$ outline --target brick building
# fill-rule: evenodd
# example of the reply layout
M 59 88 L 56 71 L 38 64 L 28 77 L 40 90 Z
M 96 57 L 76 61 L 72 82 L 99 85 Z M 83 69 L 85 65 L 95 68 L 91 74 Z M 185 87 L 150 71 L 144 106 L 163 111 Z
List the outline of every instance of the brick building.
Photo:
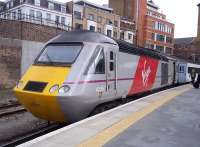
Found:
M 166 20 L 166 15 L 163 14 L 159 12 L 159 10 L 158 6 L 156 6 L 152 0 L 149 1 L 145 0 L 121 0 L 117 2 L 115 1 L 117 0 L 109 0 L 109 6 L 113 8 L 115 13 L 119 14 L 119 15 L 127 17 L 131 19 L 135 20 L 136 26 L 136 42 L 138 46 L 140 46 L 155 49 L 165 53 L 172 54 L 173 52 L 174 29 L 174 24 L 173 24 Z
M 66 7 L 64 3 L 56 2 L 58 1 L 48 0 L 9 0 L 4 3 L 5 4 L 0 5 L 0 17 L 1 19 L 18 20 L 22 20 L 26 22 L 30 22 L 32 23 L 50 26 L 54 27 L 58 27 L 66 30 L 70 30 L 71 27 L 72 15 L 67 13 Z
M 122 39 L 130 43 L 133 43 L 135 38 L 135 22 L 131 20 L 131 21 L 125 18 L 121 19 L 121 16 L 118 15 L 114 13 L 112 8 L 110 8 L 107 6 L 102 6 L 89 2 L 85 0 L 79 0 L 74 3 L 70 2 L 67 3 L 67 7 L 68 9 L 69 7 L 71 14 L 73 9 L 73 25 L 74 29 L 79 30 L 79 29 L 95 31 L 96 32 L 102 33 L 110 37 L 117 39 L 121 38 Z
M 145 24 L 144 31 L 145 29 L 144 36 L 144 46 L 148 48 L 154 49 L 164 53 L 171 54 L 173 54 L 174 44 L 174 24 L 173 24 L 166 20 L 166 15 L 163 14 L 158 11 L 159 7 L 152 2 L 154 1 L 148 1 L 147 4 L 147 11 L 145 20 Z
M 194 42 L 196 38 L 194 37 L 189 37 L 187 38 L 177 38 L 175 39 L 174 48 L 175 48 L 174 51 L 174 55 L 179 58 L 184 59 L 187 61 L 193 62 L 194 58 L 194 54 L 191 53 L 194 52 L 195 48 L 194 47 Z
M 112 9 L 104 6 L 97 5 L 87 1 L 82 0 L 75 2 L 74 6 L 73 4 L 74 16 L 73 23 L 74 29 L 78 29 L 89 30 L 101 33 L 103 33 L 109 36 L 110 37 L 119 38 L 120 34 L 120 16 L 115 14 L 114 14 Z M 66 6 L 71 7 L 70 5 L 72 5 L 72 2 L 70 2 L 66 4 L 68 5 Z

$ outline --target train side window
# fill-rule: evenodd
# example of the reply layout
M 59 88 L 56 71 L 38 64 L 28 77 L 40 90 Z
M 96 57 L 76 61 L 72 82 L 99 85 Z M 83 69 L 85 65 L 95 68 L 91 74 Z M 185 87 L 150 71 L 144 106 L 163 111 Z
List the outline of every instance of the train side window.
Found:
M 113 60 L 114 59 L 114 55 L 112 51 L 110 53 L 110 60 Z
M 112 62 L 110 62 L 110 71 L 113 71 L 114 69 L 114 63 Z
M 97 46 L 92 56 L 89 61 L 88 66 L 87 66 L 85 71 L 84 74 L 84 75 L 91 74 L 105 74 L 105 60 L 104 51 L 103 47 L 99 46 Z
M 105 58 L 103 50 L 101 50 L 101 52 L 99 56 L 98 62 L 97 62 L 95 70 L 95 74 L 105 74 Z

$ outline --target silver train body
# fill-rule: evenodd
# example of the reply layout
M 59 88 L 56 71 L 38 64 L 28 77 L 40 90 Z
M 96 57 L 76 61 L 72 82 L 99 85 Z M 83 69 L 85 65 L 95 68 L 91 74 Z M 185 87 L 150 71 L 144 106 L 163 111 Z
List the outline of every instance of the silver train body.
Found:
M 78 121 L 88 116 L 98 105 L 118 99 L 127 97 L 132 95 L 175 84 L 190 82 L 190 80 L 183 80 L 183 76 L 179 71 L 179 67 L 183 65 L 175 59 L 167 57 L 155 51 L 142 48 L 138 48 L 132 45 L 122 41 L 114 40 L 102 34 L 91 32 L 67 32 L 49 41 L 38 57 L 33 65 L 22 78 L 20 87 L 17 85 L 15 89 L 15 93 L 20 102 L 32 113 L 38 117 L 52 121 L 64 122 L 71 121 Z M 61 68 L 63 70 L 67 70 L 67 74 L 62 78 L 55 76 L 56 71 Z M 51 81 L 42 73 L 47 67 Z M 44 94 L 49 106 L 45 107 L 44 102 L 46 101 L 42 100 Z M 53 111 L 62 117 L 58 118 L 50 109 L 55 110 Z M 65 62 L 65 54 L 67 53 L 66 58 L 71 60 Z M 35 87 L 40 85 L 41 89 Z M 54 99 L 54 101 L 48 101 L 50 99 Z M 56 106 L 52 104 L 56 102 Z M 40 84 L 43 83 L 43 88 Z M 35 97 L 39 98 L 36 101 Z M 64 53 L 57 53 L 62 51 Z

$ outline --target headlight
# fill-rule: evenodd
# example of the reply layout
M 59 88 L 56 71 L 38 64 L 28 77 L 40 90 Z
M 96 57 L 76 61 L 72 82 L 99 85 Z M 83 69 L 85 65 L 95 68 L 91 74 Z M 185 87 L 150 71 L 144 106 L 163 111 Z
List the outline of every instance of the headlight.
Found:
M 59 89 L 59 85 L 55 85 L 51 87 L 49 91 L 51 93 L 52 93 L 58 90 Z
M 23 85 L 23 81 L 19 81 L 16 86 L 17 88 L 21 88 Z
M 68 92 L 70 89 L 71 88 L 67 85 L 62 86 L 59 90 L 59 93 L 63 94 Z

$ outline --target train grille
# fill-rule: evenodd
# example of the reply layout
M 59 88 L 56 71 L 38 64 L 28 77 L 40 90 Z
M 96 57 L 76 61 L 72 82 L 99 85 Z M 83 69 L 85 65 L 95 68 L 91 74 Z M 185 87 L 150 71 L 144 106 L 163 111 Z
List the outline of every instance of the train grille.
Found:
M 48 83 L 43 82 L 39 82 L 29 81 L 26 85 L 24 89 L 26 91 L 40 92 L 44 92 L 43 91 Z

